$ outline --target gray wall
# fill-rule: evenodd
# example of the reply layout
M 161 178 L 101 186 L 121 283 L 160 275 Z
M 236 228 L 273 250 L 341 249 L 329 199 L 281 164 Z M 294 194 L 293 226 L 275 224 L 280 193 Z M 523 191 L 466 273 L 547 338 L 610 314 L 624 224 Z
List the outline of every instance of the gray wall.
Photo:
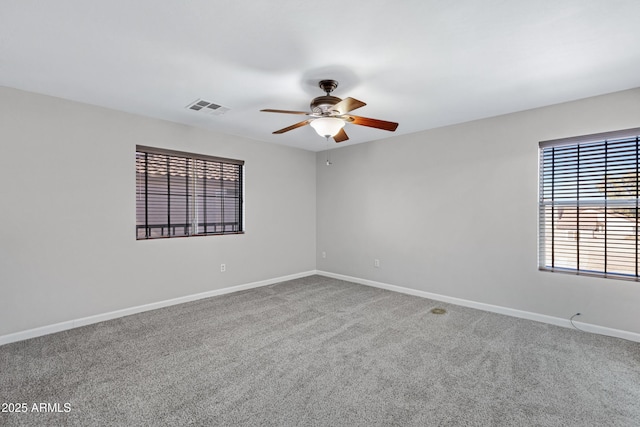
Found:
M 582 311 L 581 321 L 611 328 L 640 333 L 640 283 L 539 272 L 537 266 L 538 141 L 636 127 L 640 127 L 640 89 L 628 91 L 421 132 L 343 148 L 331 151 L 333 166 L 325 166 L 325 153 L 317 153 L 317 269 L 428 292 L 563 318 Z M 374 257 L 380 260 L 380 268 L 374 268 Z
M 192 294 L 313 270 L 315 266 L 315 153 L 210 132 L 176 124 L 6 88 L 0 88 L 0 179 L 2 183 L 0 219 L 0 336 L 42 326 Z M 245 160 L 246 234 L 144 241 L 135 241 L 135 144 L 146 145 Z M 227 271 L 220 273 L 220 263 L 226 263 Z

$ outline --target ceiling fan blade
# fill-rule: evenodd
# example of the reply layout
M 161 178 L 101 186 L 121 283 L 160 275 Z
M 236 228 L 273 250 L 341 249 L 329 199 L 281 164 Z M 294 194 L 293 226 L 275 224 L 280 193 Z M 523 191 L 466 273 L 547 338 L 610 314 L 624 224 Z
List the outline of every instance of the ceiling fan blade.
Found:
M 340 129 L 340 130 L 333 138 L 337 144 L 338 143 L 345 141 L 349 139 L 344 129 Z
M 304 121 L 303 121 L 290 126 L 273 132 L 273 134 L 281 134 L 300 127 L 304 126 L 308 124 L 313 120 L 309 119 Z
M 270 109 L 262 109 L 261 112 L 281 113 L 290 114 L 310 115 L 312 113 L 307 112 L 297 111 L 286 110 Z
M 348 97 L 339 102 L 330 108 L 333 110 L 337 111 L 341 114 L 345 114 L 358 108 L 362 107 L 366 105 L 366 103 L 353 98 Z
M 354 124 L 390 131 L 395 131 L 398 126 L 398 123 L 369 118 L 359 116 L 355 116 L 349 115 L 349 122 Z

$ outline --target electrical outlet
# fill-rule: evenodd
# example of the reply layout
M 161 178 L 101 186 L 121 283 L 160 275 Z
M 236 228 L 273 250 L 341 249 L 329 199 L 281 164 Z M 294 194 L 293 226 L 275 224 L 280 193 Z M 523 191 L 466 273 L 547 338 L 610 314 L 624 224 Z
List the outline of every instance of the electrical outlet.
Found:
M 221 264 L 220 266 L 220 270 L 221 272 L 225 272 L 226 270 L 226 264 Z
M 380 266 L 380 260 L 378 259 L 374 259 L 374 266 L 375 268 L 379 268 Z
M 326 258 L 326 253 L 324 250 L 322 253 L 322 257 L 323 259 Z

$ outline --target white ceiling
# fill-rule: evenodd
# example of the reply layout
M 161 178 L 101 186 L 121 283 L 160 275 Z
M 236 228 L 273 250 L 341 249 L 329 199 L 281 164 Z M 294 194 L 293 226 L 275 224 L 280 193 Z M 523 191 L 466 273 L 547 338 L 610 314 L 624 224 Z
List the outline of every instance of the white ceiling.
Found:
M 307 110 L 311 99 L 324 93 L 316 86 L 319 79 L 336 79 L 340 83 L 333 96 L 358 98 L 368 104 L 355 114 L 400 123 L 396 135 L 622 90 L 640 86 L 640 0 L 354 0 L 350 1 L 250 0 L 55 0 L 0 0 L 0 85 L 36 92 L 264 141 L 320 151 L 328 145 L 308 126 L 277 136 L 270 133 L 305 118 L 299 116 L 258 112 L 264 108 Z M 345 129 L 351 139 L 340 146 L 394 136 L 390 132 L 348 124 Z M 222 116 L 202 115 L 184 108 L 198 97 L 231 108 Z

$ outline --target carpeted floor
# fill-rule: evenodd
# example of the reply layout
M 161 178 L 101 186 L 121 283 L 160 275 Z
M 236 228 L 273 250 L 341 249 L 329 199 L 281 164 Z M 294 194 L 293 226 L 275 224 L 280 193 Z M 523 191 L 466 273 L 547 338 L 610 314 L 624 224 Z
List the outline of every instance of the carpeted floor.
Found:
M 319 276 L 311 276 L 274 285 L 165 308 L 0 347 L 0 402 L 7 411 L 10 403 L 27 403 L 27 413 L 0 413 L 0 425 L 212 425 L 438 426 L 442 425 L 501 426 L 640 426 L 640 344 L 442 303 Z M 448 310 L 440 315 L 429 312 L 436 306 Z

